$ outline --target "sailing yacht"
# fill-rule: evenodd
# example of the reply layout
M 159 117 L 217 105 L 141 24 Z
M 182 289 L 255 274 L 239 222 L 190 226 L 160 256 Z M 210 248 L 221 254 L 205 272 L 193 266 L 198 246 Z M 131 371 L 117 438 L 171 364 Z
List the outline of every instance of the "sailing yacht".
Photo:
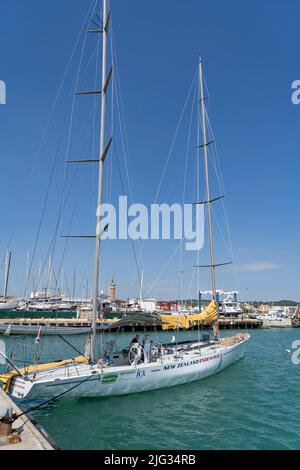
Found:
M 299 309 L 299 305 L 296 306 L 298 307 L 296 307 L 292 317 L 292 327 L 297 328 L 299 328 L 300 326 Z
M 18 305 L 18 300 L 13 298 L 8 298 L 7 294 L 9 278 L 11 262 L 11 258 L 12 254 L 11 252 L 7 252 L 6 255 L 5 271 L 4 282 L 4 295 L 0 300 L 0 311 L 8 311 L 16 309 Z
M 9 311 L 14 310 L 16 309 L 18 305 L 18 301 L 14 299 L 2 298 L 4 299 L 0 299 L 0 311 Z
M 213 300 L 208 308 L 210 317 L 214 319 L 214 338 L 206 333 L 194 341 L 172 342 L 165 344 L 155 344 L 147 334 L 143 345 L 135 338 L 128 347 L 119 351 L 115 349 L 114 343 L 108 344 L 100 357 L 97 353 L 96 338 L 100 268 L 100 248 L 103 231 L 96 229 L 96 243 L 93 290 L 93 317 L 92 328 L 85 355 L 54 363 L 35 365 L 22 369 L 16 367 L 0 377 L 6 391 L 18 399 L 33 398 L 53 398 L 63 394 L 74 397 L 98 397 L 142 392 L 186 383 L 202 379 L 217 373 L 243 358 L 246 344 L 250 336 L 244 333 L 223 339 L 219 339 L 217 316 L 218 309 L 216 291 L 215 269 L 211 213 L 211 207 L 208 165 L 208 144 L 206 137 L 205 103 L 203 89 L 202 61 L 199 61 L 199 84 L 202 119 L 203 143 L 206 179 L 207 206 L 208 210 L 212 285 L 213 289 Z M 98 32 L 103 35 L 101 115 L 98 193 L 97 227 L 101 226 L 100 210 L 102 203 L 104 165 L 111 141 L 106 145 L 105 135 L 106 97 L 111 71 L 107 75 L 107 48 L 110 14 L 107 0 L 103 0 L 103 17 Z M 199 316 L 199 320 L 204 318 L 208 313 L 204 311 Z

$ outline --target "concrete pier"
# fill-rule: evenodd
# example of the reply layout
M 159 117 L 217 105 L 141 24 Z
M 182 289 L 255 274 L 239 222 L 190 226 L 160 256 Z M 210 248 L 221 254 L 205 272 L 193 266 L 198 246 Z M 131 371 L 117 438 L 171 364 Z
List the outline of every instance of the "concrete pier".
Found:
M 21 442 L 13 444 L 8 444 L 6 436 L 0 436 L 0 451 L 5 450 L 9 450 L 13 451 L 18 450 L 54 450 L 58 448 L 51 441 L 51 439 L 43 429 L 37 425 L 29 415 L 23 415 L 14 422 L 13 427 L 13 432 L 17 432 L 20 436 Z M 0 388 L 0 407 L 5 407 L 12 408 L 14 414 L 21 414 L 22 410 L 18 407 L 4 391 Z
M 159 320 L 146 315 L 137 313 L 133 315 L 129 315 L 121 320 L 119 318 L 99 320 L 97 322 L 99 330 L 103 328 L 103 331 L 108 333 L 113 332 L 151 331 L 162 331 L 162 324 Z M 90 328 L 92 323 L 88 320 L 80 319 L 47 319 L 43 318 L 37 319 L 22 318 L 20 319 L 3 319 L 1 322 L 2 325 L 11 325 L 12 329 L 15 326 L 31 328 L 29 327 L 61 327 L 67 334 L 68 329 L 77 328 Z M 263 321 L 261 320 L 244 317 L 237 318 L 223 318 L 219 319 L 219 325 L 220 329 L 254 329 L 263 327 Z M 199 329 L 206 329 L 207 327 L 200 324 Z M 198 325 L 195 325 L 193 329 L 198 329 Z M 42 332 L 42 334 L 47 334 L 47 332 Z

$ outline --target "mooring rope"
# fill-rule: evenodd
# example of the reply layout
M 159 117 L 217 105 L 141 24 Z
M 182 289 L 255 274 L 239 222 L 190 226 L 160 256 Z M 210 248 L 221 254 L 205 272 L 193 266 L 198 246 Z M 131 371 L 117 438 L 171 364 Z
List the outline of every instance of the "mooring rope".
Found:
M 79 383 L 75 385 L 69 389 L 63 392 L 56 396 L 49 399 L 42 403 L 31 408 L 30 409 L 18 414 L 14 414 L 9 420 L 1 419 L 0 418 L 0 422 L 4 422 L 8 424 L 12 424 L 13 423 L 21 417 L 38 409 L 52 402 L 57 400 L 63 396 L 77 388 L 85 383 L 92 377 L 99 372 L 95 371 L 94 371 L 91 376 L 89 376 Z

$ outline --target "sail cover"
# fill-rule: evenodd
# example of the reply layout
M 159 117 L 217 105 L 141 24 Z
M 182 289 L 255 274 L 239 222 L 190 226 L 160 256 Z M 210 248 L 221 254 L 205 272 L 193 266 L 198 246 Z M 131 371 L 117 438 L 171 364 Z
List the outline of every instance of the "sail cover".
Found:
M 217 318 L 217 303 L 214 299 L 202 312 L 197 314 L 183 315 L 160 315 L 161 319 L 163 323 L 162 328 L 164 330 L 170 330 L 180 328 L 184 329 L 188 329 L 200 323 L 207 325 L 213 323 Z

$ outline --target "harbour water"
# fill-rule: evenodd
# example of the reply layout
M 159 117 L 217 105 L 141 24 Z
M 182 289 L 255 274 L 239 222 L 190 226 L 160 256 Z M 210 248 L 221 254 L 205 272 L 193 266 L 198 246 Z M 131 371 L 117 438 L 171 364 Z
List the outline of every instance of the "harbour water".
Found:
M 198 449 L 300 449 L 300 403 L 298 395 L 300 376 L 300 365 L 293 365 L 291 355 L 287 350 L 291 350 L 293 341 L 300 339 L 300 331 L 296 329 L 252 330 L 245 358 L 219 374 L 204 380 L 171 388 L 129 396 L 94 399 L 62 399 L 34 413 L 35 418 L 47 431 L 61 449 L 148 449 L 152 450 L 175 449 L 193 450 Z M 72 354 L 67 345 L 57 338 L 46 336 L 43 340 L 44 359 L 56 358 L 59 351 L 61 359 Z M 117 337 L 120 347 L 127 345 L 133 334 L 125 333 L 116 335 L 105 335 L 104 342 Z M 72 338 L 72 343 L 82 349 L 85 337 Z M 157 333 L 160 341 L 170 341 L 172 333 Z M 181 339 L 195 338 L 197 332 L 181 333 Z M 7 346 L 12 344 L 13 338 L 6 338 Z M 27 343 L 34 342 L 33 338 L 27 338 Z M 231 333 L 225 331 L 222 336 Z

